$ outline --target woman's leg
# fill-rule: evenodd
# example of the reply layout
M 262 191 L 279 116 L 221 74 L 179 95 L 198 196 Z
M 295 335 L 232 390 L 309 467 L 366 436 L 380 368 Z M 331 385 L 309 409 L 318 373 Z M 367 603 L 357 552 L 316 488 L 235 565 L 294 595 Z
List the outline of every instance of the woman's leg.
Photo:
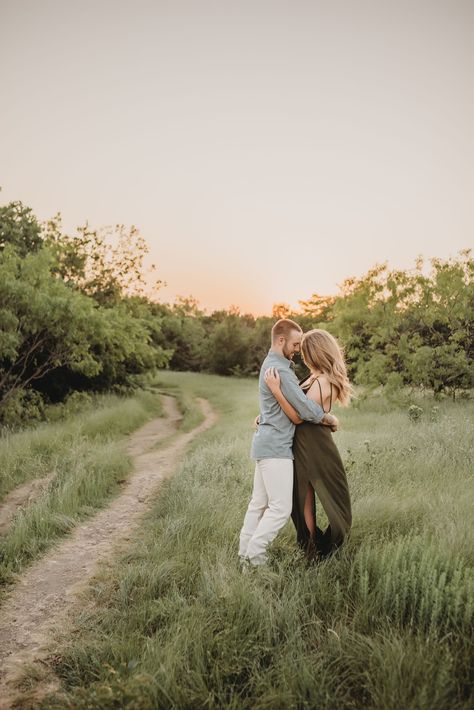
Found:
M 310 482 L 308 484 L 305 501 L 304 510 L 304 518 L 311 538 L 314 538 L 316 533 L 315 503 L 315 498 L 314 489 Z
M 308 483 L 304 509 L 304 513 L 305 523 L 309 533 L 309 537 L 307 549 L 307 556 L 314 557 L 327 554 L 329 550 L 329 546 L 331 538 L 330 531 L 330 525 L 325 533 L 316 525 L 316 520 L 315 492 L 311 483 Z

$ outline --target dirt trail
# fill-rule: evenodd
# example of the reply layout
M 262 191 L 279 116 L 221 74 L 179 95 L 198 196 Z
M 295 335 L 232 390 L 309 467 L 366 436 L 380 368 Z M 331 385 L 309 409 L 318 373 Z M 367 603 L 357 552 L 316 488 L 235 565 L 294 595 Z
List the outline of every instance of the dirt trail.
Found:
M 166 417 L 149 422 L 130 437 L 126 451 L 134 458 L 134 469 L 122 491 L 107 508 L 99 512 L 91 519 L 77 526 L 69 537 L 26 570 L 8 598 L 0 609 L 0 708 L 10 708 L 15 694 L 14 680 L 23 665 L 41 657 L 51 637 L 51 633 L 73 602 L 76 594 L 85 586 L 100 562 L 111 555 L 115 546 L 129 537 L 132 530 L 149 507 L 161 481 L 173 472 L 188 443 L 199 434 L 213 425 L 217 417 L 207 400 L 198 400 L 205 417 L 204 421 L 190 432 L 179 434 L 161 448 L 152 450 L 153 445 L 175 433 L 181 417 L 174 398 L 162 396 Z

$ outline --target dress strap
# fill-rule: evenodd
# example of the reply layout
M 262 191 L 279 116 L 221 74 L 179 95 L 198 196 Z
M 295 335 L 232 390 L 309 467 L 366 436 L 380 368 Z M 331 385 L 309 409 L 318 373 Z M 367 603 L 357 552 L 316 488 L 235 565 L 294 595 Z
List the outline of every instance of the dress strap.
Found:
M 332 383 L 330 383 L 330 400 L 329 409 L 325 411 L 323 404 L 323 398 L 321 385 L 319 381 L 319 376 L 314 379 L 317 381 L 319 388 L 320 392 L 321 406 L 323 410 L 324 413 L 328 413 L 331 411 L 332 405 Z
M 310 388 L 315 381 L 317 381 L 320 390 L 320 394 L 321 402 L 323 402 L 322 391 L 318 376 L 313 379 L 307 387 L 303 388 L 303 392 Z M 332 405 L 333 392 L 332 383 L 330 383 L 330 400 L 329 409 L 326 411 L 321 403 L 322 410 L 323 408 L 324 413 L 328 413 L 331 411 Z M 299 382 L 300 386 L 309 378 L 304 376 Z

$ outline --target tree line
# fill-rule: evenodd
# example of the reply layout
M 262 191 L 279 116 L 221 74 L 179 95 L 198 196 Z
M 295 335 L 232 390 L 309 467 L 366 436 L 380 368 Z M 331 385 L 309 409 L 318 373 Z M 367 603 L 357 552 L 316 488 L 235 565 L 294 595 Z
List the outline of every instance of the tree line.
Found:
M 86 223 L 72 237 L 63 231 L 60 214 L 41 224 L 30 208 L 19 201 L 0 206 L 0 423 L 14 426 L 44 414 L 46 404 L 63 402 L 77 392 L 127 391 L 143 384 L 147 376 L 161 368 L 206 372 L 229 376 L 255 376 L 269 347 L 269 331 L 276 318 L 289 317 L 299 322 L 304 331 L 321 326 L 334 334 L 344 347 L 352 379 L 367 388 L 382 386 L 390 395 L 408 385 L 454 396 L 473 387 L 474 375 L 473 358 L 474 262 L 468 249 L 449 260 L 432 259 L 428 274 L 420 258 L 412 271 L 395 271 L 379 264 L 362 277 L 346 279 L 335 296 L 312 295 L 296 312 L 284 304 L 275 304 L 271 316 L 256 317 L 233 308 L 206 313 L 193 297 L 179 298 L 172 304 L 162 303 L 147 293 L 144 267 L 147 245 L 137 229 L 121 225 L 95 230 Z M 302 377 L 304 369 L 300 362 L 299 371 Z

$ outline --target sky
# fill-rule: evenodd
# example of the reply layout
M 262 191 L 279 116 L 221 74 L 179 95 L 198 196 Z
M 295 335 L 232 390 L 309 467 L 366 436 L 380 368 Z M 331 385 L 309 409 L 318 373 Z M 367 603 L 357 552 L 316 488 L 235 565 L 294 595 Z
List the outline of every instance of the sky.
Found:
M 95 228 L 117 224 L 136 225 L 150 247 L 149 260 L 157 265 L 156 276 L 168 284 L 158 292 L 159 300 L 171 302 L 178 296 L 193 296 L 207 310 L 238 306 L 243 313 L 270 314 L 274 302 L 295 305 L 314 294 L 333 295 L 346 277 L 363 275 L 373 265 L 387 261 L 392 268 L 412 268 L 417 256 L 447 258 L 474 244 L 474 8 L 472 0 L 113 0 L 0 0 L 0 204 L 21 199 L 43 221 L 60 211 L 68 234 L 87 221 Z

